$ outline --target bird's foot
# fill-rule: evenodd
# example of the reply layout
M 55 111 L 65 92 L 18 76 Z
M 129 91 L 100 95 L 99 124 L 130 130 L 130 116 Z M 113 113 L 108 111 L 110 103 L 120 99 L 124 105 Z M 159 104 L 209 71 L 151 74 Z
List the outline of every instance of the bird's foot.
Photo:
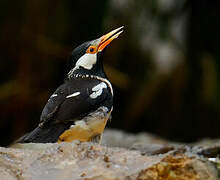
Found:
M 97 134 L 99 135 L 96 135 L 91 138 L 91 142 L 92 142 L 96 143 L 101 144 L 102 134 Z

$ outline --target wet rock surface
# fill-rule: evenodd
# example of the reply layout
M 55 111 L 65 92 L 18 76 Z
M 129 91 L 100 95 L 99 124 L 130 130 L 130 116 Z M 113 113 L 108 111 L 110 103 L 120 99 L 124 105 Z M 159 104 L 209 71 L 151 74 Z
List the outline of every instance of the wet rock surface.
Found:
M 218 165 L 219 141 L 208 143 L 203 142 L 191 145 L 186 145 L 174 143 L 170 143 L 157 137 L 145 133 L 135 135 L 123 133 L 119 131 L 107 130 L 103 136 L 102 145 L 90 143 L 81 143 L 77 141 L 71 143 L 51 144 L 32 144 L 18 145 L 11 148 L 0 148 L 0 179 L 3 180 L 75 180 L 133 180 L 181 180 L 215 180 L 219 179 L 218 174 Z

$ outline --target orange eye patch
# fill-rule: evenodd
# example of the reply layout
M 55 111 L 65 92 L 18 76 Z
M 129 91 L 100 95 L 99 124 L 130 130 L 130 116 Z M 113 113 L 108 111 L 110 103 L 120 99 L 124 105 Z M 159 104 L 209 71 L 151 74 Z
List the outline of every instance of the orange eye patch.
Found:
M 91 54 L 95 54 L 97 51 L 97 47 L 95 46 L 90 46 L 87 50 L 86 52 Z

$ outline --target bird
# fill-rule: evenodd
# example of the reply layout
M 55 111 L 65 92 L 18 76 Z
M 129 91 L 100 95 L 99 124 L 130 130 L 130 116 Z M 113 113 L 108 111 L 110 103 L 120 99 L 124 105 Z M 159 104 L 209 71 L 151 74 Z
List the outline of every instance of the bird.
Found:
M 111 83 L 105 74 L 103 63 L 103 56 L 105 47 L 111 43 L 115 39 L 124 31 L 124 26 L 122 26 L 94 40 L 88 41 L 83 43 L 74 49 L 69 59 L 69 64 L 67 73 L 65 75 L 64 81 L 49 98 L 48 101 L 42 111 L 39 124 L 34 130 L 20 138 L 17 142 L 20 143 L 50 143 L 71 142 L 78 139 L 81 142 L 85 142 L 90 141 L 99 143 L 103 132 L 107 122 L 111 117 L 111 113 L 113 109 L 113 89 Z

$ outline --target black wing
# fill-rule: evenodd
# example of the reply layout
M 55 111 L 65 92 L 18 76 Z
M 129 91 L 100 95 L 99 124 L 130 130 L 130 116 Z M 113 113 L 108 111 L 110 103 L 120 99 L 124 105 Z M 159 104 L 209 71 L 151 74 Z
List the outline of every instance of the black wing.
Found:
M 30 133 L 18 140 L 19 143 L 43 143 L 56 142 L 60 135 L 61 134 L 73 124 L 75 120 L 79 120 L 85 116 L 89 113 L 95 110 L 101 106 L 105 106 L 110 110 L 112 106 L 113 100 L 111 92 L 109 87 L 102 89 L 102 92 L 95 96 L 90 97 L 93 92 L 94 94 L 93 88 L 102 82 L 95 79 L 73 79 L 73 80 L 66 82 L 58 88 L 50 98 L 44 108 L 41 115 L 41 120 L 39 126 Z
M 58 88 L 50 98 L 47 103 L 42 112 L 41 121 L 43 124 L 48 122 L 57 123 L 66 123 L 77 120 L 81 119 L 89 113 L 97 109 L 98 107 L 103 106 L 107 107 L 110 111 L 113 101 L 111 92 L 109 87 L 105 83 L 106 87 L 102 89 L 101 94 L 95 97 L 90 95 L 94 92 L 93 88 L 103 82 L 99 80 L 95 79 L 89 79 L 85 78 L 83 79 L 74 79 L 65 83 Z

